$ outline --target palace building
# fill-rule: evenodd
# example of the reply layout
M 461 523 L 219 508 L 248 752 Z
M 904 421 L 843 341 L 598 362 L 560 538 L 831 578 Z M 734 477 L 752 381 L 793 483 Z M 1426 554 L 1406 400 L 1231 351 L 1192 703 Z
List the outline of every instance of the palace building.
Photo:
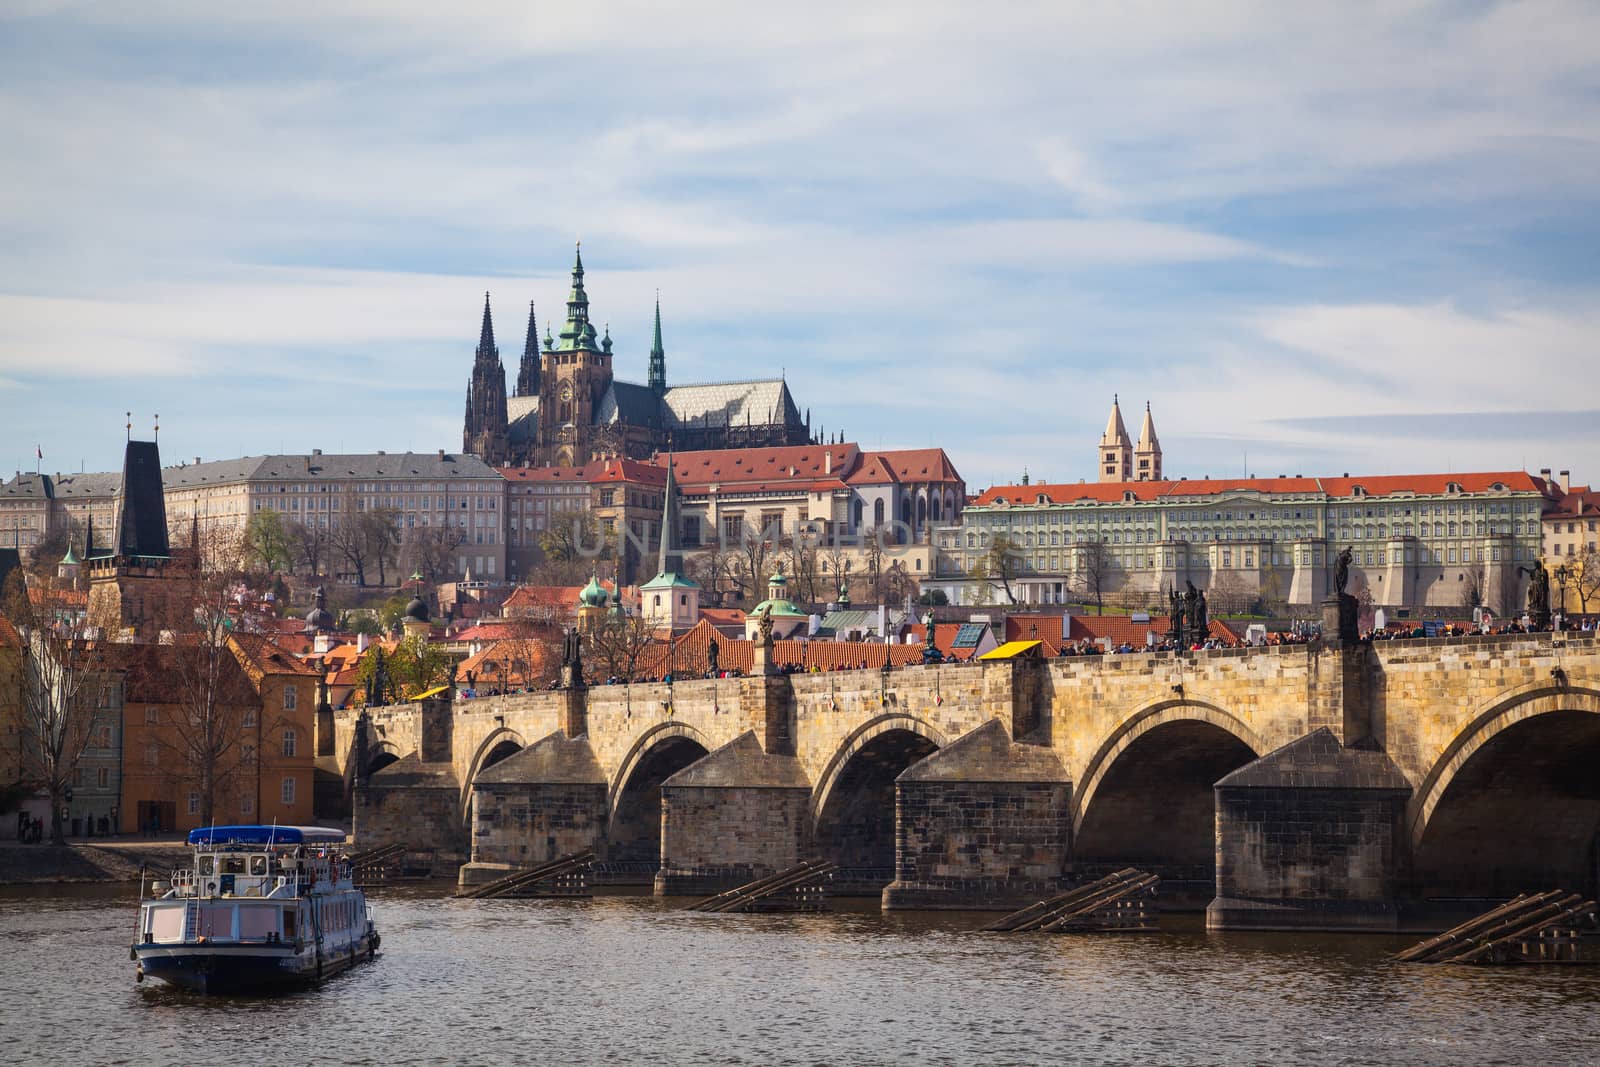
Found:
M 580 250 L 573 266 L 566 320 L 557 337 L 547 331 L 541 342 L 532 305 L 514 392 L 507 397 L 505 369 L 495 342 L 488 293 L 466 399 L 463 450 L 494 466 L 581 466 L 593 459 L 613 457 L 639 459 L 667 449 L 688 450 L 805 445 L 812 442 L 808 415 L 802 416 L 783 378 L 668 386 L 659 301 L 656 306 L 654 335 L 645 384 L 620 380 L 613 375 L 613 344 L 607 327 L 599 336 L 592 324 Z

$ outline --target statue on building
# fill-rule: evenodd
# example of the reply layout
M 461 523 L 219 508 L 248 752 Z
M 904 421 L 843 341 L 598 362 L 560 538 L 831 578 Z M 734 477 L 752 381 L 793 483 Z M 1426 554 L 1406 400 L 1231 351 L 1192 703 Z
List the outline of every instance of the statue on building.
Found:
M 1169 594 L 1170 605 L 1169 610 L 1169 637 L 1181 649 L 1185 643 L 1184 635 L 1185 606 L 1183 596 L 1174 587 Z
M 761 646 L 769 649 L 773 647 L 773 621 L 771 615 L 771 606 L 767 605 L 759 614 L 757 625 Z
M 563 654 L 560 669 L 562 684 L 567 687 L 583 686 L 583 671 L 581 659 L 582 636 L 576 626 L 565 628 L 563 639 Z
M 1196 640 L 1204 640 L 1208 633 L 1209 618 L 1207 601 L 1204 590 L 1197 590 L 1194 612 L 1191 621 L 1193 633 Z
M 1336 566 L 1334 579 L 1335 591 L 1338 595 L 1344 595 L 1348 581 L 1349 571 L 1353 556 L 1352 549 L 1348 545 L 1336 556 Z
M 383 706 L 389 703 L 393 687 L 389 675 L 382 648 L 378 646 L 374 651 L 374 664 L 367 683 L 367 705 L 372 706 Z
M 925 641 L 922 655 L 924 663 L 930 663 L 942 658 L 936 647 L 936 624 L 934 614 L 931 608 L 923 616 L 923 624 L 925 628 Z
M 1527 574 L 1530 579 L 1527 592 L 1526 606 L 1530 624 L 1536 628 L 1542 629 L 1549 625 L 1550 616 L 1549 599 L 1549 574 L 1539 563 L 1535 562 L 1531 567 L 1517 567 L 1518 571 Z
M 719 672 L 719 646 L 714 638 L 708 641 L 707 653 L 708 675 L 710 677 L 715 678 Z

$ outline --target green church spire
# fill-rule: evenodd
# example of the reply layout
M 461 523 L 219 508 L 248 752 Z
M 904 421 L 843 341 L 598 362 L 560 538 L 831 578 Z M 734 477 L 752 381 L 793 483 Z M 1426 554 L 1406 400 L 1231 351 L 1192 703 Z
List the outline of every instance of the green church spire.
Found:
M 560 333 L 559 351 L 599 351 L 595 332 L 589 320 L 589 303 L 583 284 L 584 270 L 581 258 L 581 243 L 575 257 L 575 262 L 572 272 L 572 286 L 567 302 L 568 318 Z
M 658 290 L 655 307 L 654 328 L 654 338 L 649 360 L 648 387 L 659 396 L 666 392 L 665 355 L 662 337 L 660 303 Z

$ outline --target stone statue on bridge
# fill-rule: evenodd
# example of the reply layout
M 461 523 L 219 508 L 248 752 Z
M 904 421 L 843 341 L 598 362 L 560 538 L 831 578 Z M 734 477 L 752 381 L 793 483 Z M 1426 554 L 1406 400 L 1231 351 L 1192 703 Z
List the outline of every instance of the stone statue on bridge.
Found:
M 767 605 L 758 615 L 757 627 L 761 646 L 768 649 L 773 648 L 773 622 L 771 614 L 771 606 Z
M 1348 584 L 1349 570 L 1353 556 L 1352 549 L 1348 545 L 1336 556 L 1336 566 L 1334 579 L 1335 591 L 1340 596 L 1344 595 Z
M 1170 605 L 1169 614 L 1169 637 L 1180 650 L 1184 647 L 1186 607 L 1183 596 L 1174 587 L 1169 594 Z
M 1530 624 L 1537 629 L 1544 629 L 1550 625 L 1549 588 L 1549 574 L 1537 561 L 1529 567 L 1518 567 L 1517 571 L 1528 574 L 1530 580 L 1527 592 L 1526 606 Z
M 714 638 L 708 641 L 707 653 L 708 677 L 715 678 L 719 672 L 719 646 Z
M 563 637 L 563 654 L 560 670 L 562 685 L 568 687 L 581 687 L 584 681 L 582 661 L 582 637 L 576 626 L 566 628 Z
M 1205 590 L 1197 590 L 1192 614 L 1190 622 L 1195 641 L 1203 641 L 1208 634 L 1209 616 Z

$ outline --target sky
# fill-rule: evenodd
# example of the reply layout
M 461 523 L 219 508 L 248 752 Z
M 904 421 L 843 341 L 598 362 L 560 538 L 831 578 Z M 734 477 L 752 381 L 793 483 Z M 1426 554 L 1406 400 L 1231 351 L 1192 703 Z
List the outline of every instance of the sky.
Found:
M 575 4 L 306 0 L 253 4 L 6 0 L 0 27 L 0 477 L 22 470 L 117 469 L 130 409 L 136 436 L 148 437 L 158 413 L 165 461 L 281 452 L 457 449 L 484 291 L 492 293 L 500 351 L 513 384 L 529 306 L 559 329 L 575 241 L 582 240 L 592 319 L 611 330 L 618 377 L 644 381 L 654 295 L 660 294 L 669 383 L 783 376 L 815 427 L 871 448 L 943 446 L 973 490 L 1000 482 L 1093 480 L 1096 443 L 1116 394 L 1133 435 L 1148 401 L 1172 477 L 1570 469 L 1576 482 L 1600 480 L 1600 4 L 1574 3 L 1039 3 Z

